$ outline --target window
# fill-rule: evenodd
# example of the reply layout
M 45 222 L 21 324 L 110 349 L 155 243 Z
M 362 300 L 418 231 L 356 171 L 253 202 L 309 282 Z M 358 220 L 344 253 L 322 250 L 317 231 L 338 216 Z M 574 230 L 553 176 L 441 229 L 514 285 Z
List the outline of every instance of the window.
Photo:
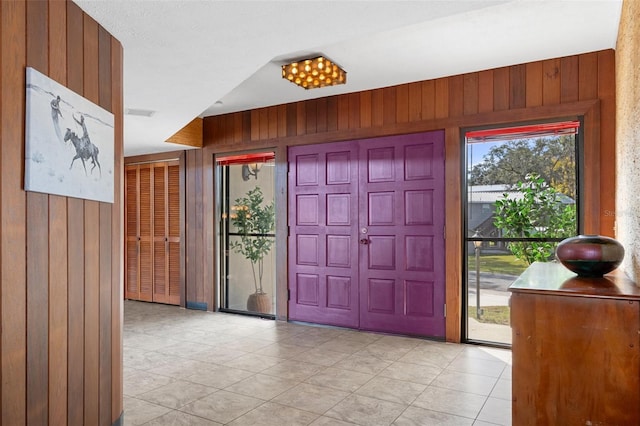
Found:
M 464 214 L 466 227 L 465 247 L 466 269 L 466 340 L 510 345 L 511 339 L 508 286 L 534 261 L 553 261 L 556 244 L 565 238 L 578 234 L 580 197 L 578 178 L 580 121 L 574 120 L 537 124 L 474 130 L 465 132 L 466 201 Z

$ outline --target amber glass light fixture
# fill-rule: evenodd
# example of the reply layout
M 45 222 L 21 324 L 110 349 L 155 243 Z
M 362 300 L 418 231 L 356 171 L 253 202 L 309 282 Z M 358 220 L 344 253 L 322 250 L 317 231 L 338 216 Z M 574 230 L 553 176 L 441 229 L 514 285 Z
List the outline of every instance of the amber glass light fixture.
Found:
M 308 59 L 290 63 L 282 66 L 282 77 L 305 89 L 317 88 L 342 84 L 346 83 L 346 72 L 339 66 L 330 60 L 322 56 L 311 59 Z

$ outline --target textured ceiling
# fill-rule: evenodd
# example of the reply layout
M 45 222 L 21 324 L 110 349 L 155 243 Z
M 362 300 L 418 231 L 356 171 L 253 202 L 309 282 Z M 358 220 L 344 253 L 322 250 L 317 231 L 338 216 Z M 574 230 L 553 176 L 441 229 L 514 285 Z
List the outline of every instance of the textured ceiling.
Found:
M 207 116 L 381 87 L 615 47 L 622 0 L 502 0 L 340 1 L 96 0 L 73 0 L 119 40 L 124 48 L 124 108 L 156 111 L 151 117 L 125 115 L 125 156 L 185 148 L 163 142 L 197 116 Z M 288 60 L 321 53 L 340 64 L 348 73 L 347 85 L 305 91 L 281 78 L 280 65 Z

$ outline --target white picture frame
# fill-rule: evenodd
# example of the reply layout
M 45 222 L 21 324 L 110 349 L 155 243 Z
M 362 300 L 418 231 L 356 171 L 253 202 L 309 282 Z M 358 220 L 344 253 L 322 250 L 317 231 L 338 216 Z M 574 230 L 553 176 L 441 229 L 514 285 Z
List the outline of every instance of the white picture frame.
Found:
M 113 114 L 46 76 L 33 68 L 27 66 L 26 73 L 25 173 L 25 190 L 110 203 L 114 202 L 114 118 Z

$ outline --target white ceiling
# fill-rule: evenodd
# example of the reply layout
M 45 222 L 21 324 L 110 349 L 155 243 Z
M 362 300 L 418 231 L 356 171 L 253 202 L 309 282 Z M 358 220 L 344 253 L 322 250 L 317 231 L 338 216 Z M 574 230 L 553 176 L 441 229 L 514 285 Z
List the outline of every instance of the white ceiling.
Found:
M 126 156 L 180 149 L 185 147 L 163 142 L 197 116 L 208 116 L 382 87 L 615 47 L 622 0 L 439 0 L 407 1 L 323 1 L 118 0 L 73 0 L 121 42 L 124 48 L 124 108 L 156 111 L 152 117 L 125 115 L 124 142 Z M 322 53 L 342 66 L 349 73 L 346 85 L 306 91 L 281 78 L 280 66 L 284 61 Z

